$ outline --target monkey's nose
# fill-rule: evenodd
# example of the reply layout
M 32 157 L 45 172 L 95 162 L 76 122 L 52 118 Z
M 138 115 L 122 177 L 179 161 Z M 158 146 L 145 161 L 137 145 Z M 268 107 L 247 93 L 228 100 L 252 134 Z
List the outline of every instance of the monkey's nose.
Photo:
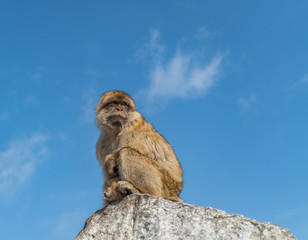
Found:
M 118 111 L 123 111 L 123 107 L 120 105 L 118 105 L 117 108 Z

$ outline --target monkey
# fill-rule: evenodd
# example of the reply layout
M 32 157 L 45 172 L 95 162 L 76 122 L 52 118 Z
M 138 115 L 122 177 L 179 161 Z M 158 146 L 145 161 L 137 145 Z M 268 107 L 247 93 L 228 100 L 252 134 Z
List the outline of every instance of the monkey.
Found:
M 156 131 L 152 125 L 146 121 L 142 115 L 136 109 L 135 102 L 128 93 L 121 91 L 115 90 L 104 93 L 101 97 L 96 107 L 96 123 L 101 133 L 96 145 L 96 154 L 104 176 L 103 195 L 104 205 L 121 199 L 128 195 L 135 193 L 145 193 L 177 202 L 183 201 L 178 197 L 183 188 L 183 171 L 173 149 L 164 137 Z

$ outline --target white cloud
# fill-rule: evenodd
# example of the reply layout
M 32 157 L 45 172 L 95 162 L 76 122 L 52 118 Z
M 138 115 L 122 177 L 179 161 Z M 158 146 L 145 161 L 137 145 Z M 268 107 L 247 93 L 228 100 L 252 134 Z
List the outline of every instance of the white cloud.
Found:
M 39 66 L 36 68 L 40 71 L 45 71 L 46 69 L 46 67 L 44 66 Z
M 150 77 L 151 82 L 148 91 L 148 95 L 150 99 L 164 97 L 162 98 L 183 97 L 201 95 L 206 93 L 217 81 L 217 75 L 219 74 L 220 66 L 222 60 L 222 56 L 217 56 L 212 59 L 210 63 L 205 64 L 202 66 L 196 66 L 193 62 L 193 55 L 185 55 L 178 52 L 164 65 L 160 64 L 154 67 L 156 68 L 151 72 Z
M 246 110 L 248 110 L 252 108 L 256 105 L 257 98 L 256 98 L 255 94 L 251 93 L 248 98 L 241 98 L 238 100 L 238 104 L 244 108 Z
M 152 66 L 149 76 L 150 80 L 150 86 L 142 92 L 147 98 L 149 102 L 154 102 L 157 100 L 167 100 L 178 97 L 185 98 L 197 97 L 206 94 L 209 90 L 209 89 L 215 85 L 221 72 L 221 65 L 223 57 L 222 54 L 218 54 L 212 58 L 209 62 L 200 61 L 196 53 L 193 52 L 189 53 L 184 53 L 181 49 L 177 49 L 174 55 L 170 58 L 163 61 L 164 47 L 159 42 L 159 31 L 155 30 L 151 30 L 150 34 L 151 36 L 150 42 L 146 51 L 151 56 Z
M 308 74 L 307 72 L 301 80 L 303 83 L 308 83 Z
M 31 95 L 27 95 L 24 100 L 24 104 L 27 105 L 31 105 L 36 104 L 37 101 L 35 96 Z
M 100 71 L 96 69 L 92 68 L 88 68 L 87 70 L 87 74 L 92 78 L 96 80 L 97 79 L 103 77 L 103 73 Z
M 59 132 L 57 135 L 57 137 L 61 142 L 66 143 L 70 143 L 72 141 L 70 137 L 67 133 L 63 132 Z
M 87 219 L 88 214 L 84 212 L 78 211 L 72 211 L 74 212 L 69 212 L 63 213 L 57 217 L 58 218 L 52 220 L 48 219 L 49 220 L 43 220 L 41 223 L 44 228 L 49 229 L 46 231 L 48 231 L 52 230 L 50 234 L 54 235 L 56 239 L 71 239 L 75 238 L 84 225 L 84 224 Z
M 19 189 L 23 187 L 25 183 L 29 181 L 35 172 L 38 166 L 38 164 L 48 157 L 48 149 L 46 145 L 48 138 L 47 136 L 41 133 L 37 133 L 28 138 L 22 139 L 17 139 L 10 142 L 9 147 L 5 150 L 0 152 L 0 198 L 6 199 L 12 197 Z
M 42 71 L 43 73 L 46 69 L 46 67 L 44 66 L 38 66 L 37 65 L 36 70 L 31 76 L 32 80 L 34 80 L 36 82 L 40 82 L 43 77 Z
M 210 33 L 208 29 L 205 27 L 200 27 L 197 32 L 195 36 L 197 38 L 195 39 L 201 40 L 208 39 L 210 37 Z
M 31 79 L 38 80 L 42 78 L 42 74 L 38 72 L 33 74 L 32 75 L 31 77 L 33 78 Z
M 308 73 L 306 73 L 303 77 L 292 85 L 291 89 L 293 90 L 299 87 L 304 85 L 308 85 Z
M 89 89 L 84 90 L 82 97 L 83 101 L 83 105 L 81 107 L 81 114 L 79 120 L 79 124 L 83 125 L 90 124 L 94 124 L 95 122 L 95 107 L 98 101 L 98 97 L 97 90 L 93 88 L 89 88 Z
M 151 62 L 157 63 L 161 61 L 162 55 L 165 50 L 165 45 L 161 43 L 160 38 L 160 33 L 159 31 L 155 29 L 151 29 L 150 32 L 150 38 L 148 42 L 140 47 L 137 51 L 137 58 L 144 61 L 148 59 L 149 57 Z
M 7 112 L 3 112 L 1 113 L 0 114 L 0 120 L 5 120 L 9 119 L 9 113 Z
M 308 73 L 306 73 L 300 80 L 299 82 L 302 83 L 308 83 Z
M 76 212 L 71 212 L 62 214 L 57 221 L 55 225 L 55 229 L 56 233 L 62 236 L 64 235 L 68 237 L 65 239 L 71 239 L 77 236 L 78 232 L 78 231 L 82 229 L 83 222 L 85 222 L 86 218 L 86 214 L 81 212 L 75 211 Z

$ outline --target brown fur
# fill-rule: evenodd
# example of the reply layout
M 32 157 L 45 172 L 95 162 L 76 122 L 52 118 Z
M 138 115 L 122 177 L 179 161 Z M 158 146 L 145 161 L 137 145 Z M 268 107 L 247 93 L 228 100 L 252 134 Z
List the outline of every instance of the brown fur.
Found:
M 179 195 L 182 189 L 183 183 L 182 177 L 183 173 L 179 162 L 172 148 L 166 140 L 144 119 L 140 113 L 135 110 L 135 105 L 133 100 L 127 93 L 119 91 L 111 91 L 104 94 L 96 108 L 97 114 L 97 124 L 101 131 L 97 144 L 97 157 L 101 165 L 105 180 L 104 183 L 104 198 L 105 204 L 122 198 L 126 195 L 133 193 L 147 193 L 159 197 L 175 201 L 180 201 Z

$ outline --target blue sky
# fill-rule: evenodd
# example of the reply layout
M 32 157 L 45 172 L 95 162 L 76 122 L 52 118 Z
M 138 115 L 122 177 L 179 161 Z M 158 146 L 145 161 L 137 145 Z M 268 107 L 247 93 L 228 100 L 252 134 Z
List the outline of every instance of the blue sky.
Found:
M 308 32 L 307 1 L 272 1 L 123 1 L 111 2 L 94 0 L 90 1 L 13 1 L 0 2 L 0 211 L 0 236 L 4 239 L 73 239 L 82 227 L 87 217 L 102 206 L 102 174 L 95 155 L 95 146 L 99 133 L 95 125 L 95 106 L 103 92 L 114 89 L 124 90 L 134 97 L 138 109 L 172 145 L 184 169 L 184 188 L 180 196 L 186 203 L 217 208 L 259 220 L 273 222 L 290 230 L 300 239 L 308 239 L 307 225 L 308 203 Z

